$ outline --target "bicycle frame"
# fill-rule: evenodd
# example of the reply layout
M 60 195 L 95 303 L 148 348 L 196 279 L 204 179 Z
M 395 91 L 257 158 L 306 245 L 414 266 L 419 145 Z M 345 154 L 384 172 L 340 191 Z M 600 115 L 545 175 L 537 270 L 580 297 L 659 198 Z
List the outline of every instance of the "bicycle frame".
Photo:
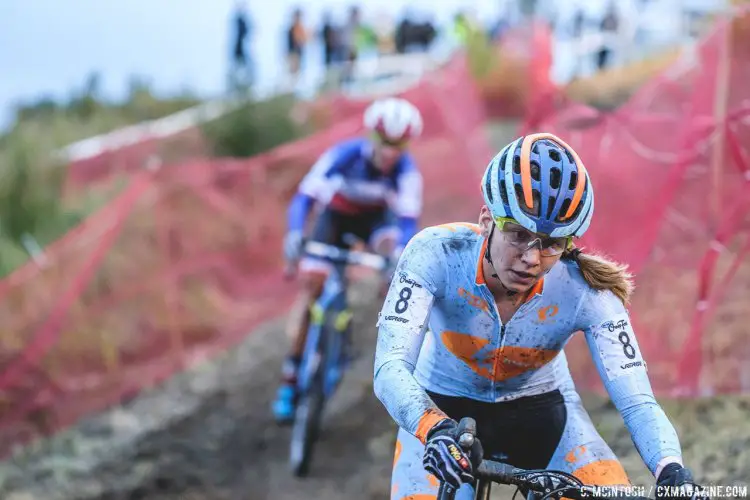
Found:
M 346 279 L 344 263 L 337 263 L 325 282 L 322 294 L 315 303 L 310 312 L 310 324 L 305 344 L 305 355 L 300 366 L 298 384 L 298 389 L 303 392 L 307 391 L 311 382 L 312 375 L 316 372 L 317 364 L 321 362 L 322 354 L 319 347 L 323 335 L 327 333 L 326 342 L 332 344 L 327 346 L 328 353 L 332 355 L 322 359 L 327 364 L 324 368 L 324 394 L 328 399 L 341 379 L 342 372 L 341 359 L 342 341 L 352 315 L 349 313 L 346 293 L 348 283 Z M 336 332 L 335 336 L 325 330 L 328 317 L 331 312 L 338 313 L 333 321 L 333 325 Z
M 351 314 L 348 309 L 346 268 L 348 264 L 359 264 L 377 268 L 381 267 L 385 268 L 386 261 L 382 257 L 363 252 L 352 252 L 320 243 L 310 242 L 304 247 L 313 254 L 324 258 L 333 264 L 333 270 L 327 278 L 321 295 L 315 302 L 310 312 L 310 321 L 299 371 L 297 385 L 299 399 L 295 414 L 290 451 L 290 459 L 294 473 L 299 476 L 306 475 L 309 468 L 323 412 L 327 401 L 333 394 L 342 378 L 345 366 L 344 347 L 348 337 Z

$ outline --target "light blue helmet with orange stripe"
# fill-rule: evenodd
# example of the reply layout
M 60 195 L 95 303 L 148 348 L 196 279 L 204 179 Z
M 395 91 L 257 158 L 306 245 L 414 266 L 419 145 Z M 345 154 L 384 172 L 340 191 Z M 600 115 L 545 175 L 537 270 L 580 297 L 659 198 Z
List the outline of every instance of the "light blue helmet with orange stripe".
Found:
M 539 133 L 521 137 L 506 146 L 490 162 L 483 176 L 481 187 L 485 203 L 494 217 L 511 218 L 530 231 L 555 237 L 582 236 L 589 227 L 594 209 L 594 191 L 587 171 L 576 152 L 559 137 L 548 133 Z

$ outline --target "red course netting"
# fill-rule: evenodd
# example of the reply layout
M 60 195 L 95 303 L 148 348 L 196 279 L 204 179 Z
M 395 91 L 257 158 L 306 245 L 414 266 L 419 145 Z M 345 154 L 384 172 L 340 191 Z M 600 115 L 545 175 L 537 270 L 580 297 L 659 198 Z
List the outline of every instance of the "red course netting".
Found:
M 52 432 L 106 406 L 126 398 L 199 360 L 221 351 L 239 341 L 261 321 L 281 315 L 293 299 L 297 284 L 282 281 L 281 241 L 285 228 L 286 206 L 299 181 L 322 152 L 337 141 L 361 132 L 359 111 L 366 102 L 339 102 L 342 113 L 330 129 L 248 160 L 197 161 L 163 168 L 154 172 L 137 171 L 119 197 L 48 249 L 49 265 L 41 269 L 31 262 L 0 283 L 0 354 L 0 453 L 36 434 Z M 405 94 L 423 111 L 426 133 L 412 148 L 425 178 L 425 225 L 474 218 L 480 200 L 478 187 L 482 167 L 492 156 L 483 131 L 483 108 L 461 58 Z M 88 163 L 85 178 L 100 177 L 96 165 Z
M 750 16 L 744 15 L 718 27 L 690 54 L 640 90 L 625 106 L 607 115 L 575 103 L 532 110 L 524 128 L 553 132 L 567 139 L 585 161 L 596 188 L 596 215 L 583 243 L 628 264 L 637 275 L 637 289 L 630 311 L 656 392 L 666 395 L 691 396 L 750 391 L 750 349 L 745 316 L 749 312 L 750 272 L 750 163 L 750 91 L 746 85 L 750 75 Z M 601 389 L 600 383 L 580 337 L 567 350 L 580 387 Z

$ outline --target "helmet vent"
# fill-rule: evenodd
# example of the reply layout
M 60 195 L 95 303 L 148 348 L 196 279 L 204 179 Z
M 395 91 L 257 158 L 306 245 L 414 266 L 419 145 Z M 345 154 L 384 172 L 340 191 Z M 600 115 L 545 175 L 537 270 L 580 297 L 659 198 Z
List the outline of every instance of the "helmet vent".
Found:
M 555 199 L 553 196 L 549 196 L 551 197 L 548 197 L 548 205 L 546 217 L 548 219 L 550 218 L 554 209 L 555 203 Z
M 541 180 L 541 168 L 537 161 L 533 161 L 531 162 L 530 171 L 532 179 L 538 182 Z
M 561 182 L 562 173 L 560 169 L 556 168 L 550 168 L 550 186 L 556 190 L 560 188 Z
M 533 190 L 532 193 L 533 203 L 533 207 L 531 211 L 532 215 L 539 217 L 541 210 L 541 193 L 537 190 Z
M 549 158 L 555 162 L 560 162 L 561 160 L 561 156 L 558 150 L 549 150 Z
M 507 160 L 507 154 L 508 156 L 507 150 L 501 157 L 499 161 L 499 169 L 504 172 L 505 166 L 505 164 Z
M 519 175 L 521 170 L 520 165 L 520 157 L 518 156 L 514 156 L 513 165 L 513 170 L 515 174 Z
M 502 201 L 504 205 L 508 206 L 509 202 L 506 189 L 506 184 L 505 180 L 501 180 L 500 183 L 500 192 Z
M 578 178 L 577 180 L 578 175 L 577 172 L 571 172 L 570 180 L 569 182 L 568 189 L 572 190 L 575 189 L 577 182 Z
M 494 201 L 492 190 L 492 181 L 489 175 L 488 175 L 486 180 L 485 183 L 485 189 L 484 189 L 489 202 L 492 204 Z
M 563 220 L 564 215 L 566 214 L 569 207 L 571 203 L 571 201 L 569 198 L 565 198 L 563 202 L 560 210 L 557 217 L 556 218 L 556 222 L 562 222 Z

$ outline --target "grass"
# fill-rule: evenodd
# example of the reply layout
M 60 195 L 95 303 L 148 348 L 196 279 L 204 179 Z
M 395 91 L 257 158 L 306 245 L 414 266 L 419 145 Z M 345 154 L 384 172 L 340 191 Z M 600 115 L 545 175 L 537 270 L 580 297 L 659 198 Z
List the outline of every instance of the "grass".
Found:
M 145 82 L 135 79 L 130 82 L 130 91 L 122 102 L 110 102 L 100 97 L 99 76 L 91 75 L 80 89 L 74 89 L 67 98 L 57 100 L 42 98 L 32 102 L 21 103 L 17 108 L 14 122 L 0 138 L 0 277 L 6 276 L 28 260 L 29 256 L 58 238 L 77 225 L 88 215 L 108 201 L 122 185 L 117 183 L 106 188 L 78 191 L 69 196 L 64 196 L 68 166 L 54 159 L 54 152 L 69 143 L 145 120 L 162 117 L 197 104 L 199 100 L 186 93 L 168 98 L 157 97 Z
M 63 235 L 115 196 L 123 186 L 124 182 L 107 183 L 77 182 L 78 190 L 66 192 L 69 166 L 55 160 L 54 151 L 72 142 L 146 120 L 156 119 L 196 105 L 201 101 L 185 91 L 170 97 L 158 97 L 143 80 L 131 80 L 129 94 L 120 102 L 110 102 L 100 97 L 98 76 L 92 74 L 80 89 L 74 89 L 67 98 L 56 101 L 48 98 L 22 104 L 17 108 L 15 121 L 4 135 L 0 136 L 0 279 L 29 260 L 31 255 Z M 158 153 L 164 162 L 180 162 L 196 155 L 243 157 L 254 155 L 309 133 L 311 128 L 293 121 L 292 116 L 295 100 L 290 96 L 281 96 L 266 102 L 247 101 L 234 111 L 201 127 L 193 133 L 179 134 L 160 143 Z

